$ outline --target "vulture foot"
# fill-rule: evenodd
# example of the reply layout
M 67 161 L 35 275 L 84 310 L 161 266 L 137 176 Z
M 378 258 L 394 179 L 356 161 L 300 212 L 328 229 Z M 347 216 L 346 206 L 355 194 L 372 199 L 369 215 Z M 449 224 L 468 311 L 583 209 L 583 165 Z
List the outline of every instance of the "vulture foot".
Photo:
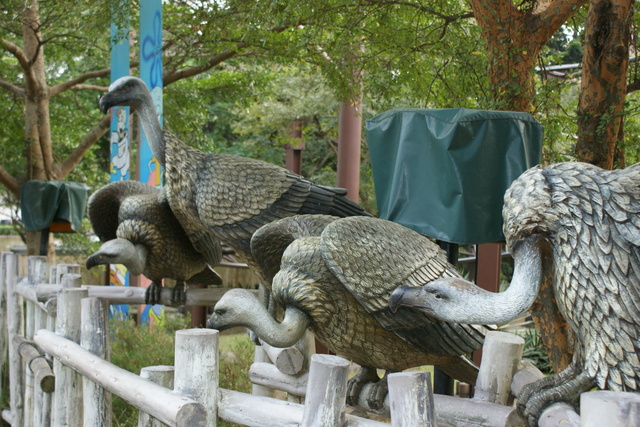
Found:
M 162 286 L 158 283 L 153 280 L 147 288 L 145 292 L 145 304 L 150 305 L 154 305 L 159 303 Z
M 529 385 L 525 386 L 518 396 L 518 410 L 528 422 L 530 426 L 537 426 L 539 417 L 544 409 L 551 404 L 557 402 L 563 402 L 575 405 L 581 392 L 587 390 L 595 385 L 595 381 L 579 368 L 575 365 L 571 365 L 564 370 L 556 375 L 546 377 Z
M 372 385 L 372 386 L 367 397 L 367 402 L 370 408 L 375 411 L 384 409 L 384 402 L 389 390 L 387 378 L 388 373 L 385 373 L 384 377 Z
M 176 282 L 176 283 L 172 290 L 171 297 L 171 302 L 172 306 L 180 306 L 186 304 L 186 296 L 187 286 L 185 282 Z
M 357 406 L 359 401 L 359 397 L 361 393 L 363 386 L 368 383 L 373 383 L 377 384 L 380 380 L 380 379 L 375 368 L 362 366 L 357 374 L 348 381 L 347 386 L 347 394 L 346 403 L 351 406 Z M 373 394 L 373 392 L 369 395 Z

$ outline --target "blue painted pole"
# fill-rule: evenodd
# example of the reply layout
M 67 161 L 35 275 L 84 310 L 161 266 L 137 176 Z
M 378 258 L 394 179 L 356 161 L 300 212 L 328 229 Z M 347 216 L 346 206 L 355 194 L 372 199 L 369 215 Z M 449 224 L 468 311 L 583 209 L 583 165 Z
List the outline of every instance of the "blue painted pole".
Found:
M 110 182 L 130 179 L 131 162 L 130 153 L 130 125 L 129 121 L 130 115 L 129 107 L 113 107 L 111 111 L 110 144 Z M 122 13 L 123 8 L 128 8 L 128 3 L 123 1 L 117 7 L 121 10 L 114 10 L 111 26 L 111 68 L 110 81 L 113 82 L 119 78 L 128 75 L 130 70 L 129 57 L 130 48 L 129 39 L 129 26 L 128 13 Z M 110 286 L 129 286 L 129 272 L 121 265 L 110 265 Z M 118 313 L 126 317 L 129 312 L 129 305 L 111 306 L 112 315 Z
M 162 101 L 163 79 L 162 56 L 162 0 L 141 0 L 140 7 L 140 77 L 150 89 L 161 125 L 163 122 L 163 106 Z M 161 187 L 163 183 L 163 171 L 160 164 L 151 151 L 147 138 L 141 126 L 140 128 L 139 159 L 138 169 L 140 181 L 155 187 Z M 151 306 L 147 305 L 141 305 L 139 320 L 141 324 L 160 323 L 164 322 L 164 307 L 160 305 Z M 148 279 L 140 277 L 140 286 L 148 287 L 150 283 Z

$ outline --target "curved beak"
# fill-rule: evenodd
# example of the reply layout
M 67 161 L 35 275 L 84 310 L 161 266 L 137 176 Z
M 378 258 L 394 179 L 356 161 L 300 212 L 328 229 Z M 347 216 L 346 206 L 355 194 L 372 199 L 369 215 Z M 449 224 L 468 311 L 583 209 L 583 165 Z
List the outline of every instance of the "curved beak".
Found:
M 404 285 L 395 289 L 391 295 L 389 302 L 389 306 L 390 310 L 394 313 L 402 306 L 406 305 L 414 300 L 416 296 L 420 293 L 420 287 Z
M 86 267 L 88 270 L 96 266 L 97 265 L 99 265 L 99 263 L 94 255 L 91 256 L 86 259 Z

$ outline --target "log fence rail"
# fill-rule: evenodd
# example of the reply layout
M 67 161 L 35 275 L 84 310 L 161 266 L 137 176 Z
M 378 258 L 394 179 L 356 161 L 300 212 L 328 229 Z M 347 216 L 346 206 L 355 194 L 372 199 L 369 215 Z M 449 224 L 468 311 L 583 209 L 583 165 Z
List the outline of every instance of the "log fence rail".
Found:
M 9 396 L 9 408 L 2 408 L 2 419 L 13 427 L 70 426 L 101 427 L 111 425 L 111 395 L 115 393 L 139 409 L 139 426 L 214 426 L 221 420 L 245 426 L 266 427 L 274 426 L 331 427 L 344 426 L 375 427 L 390 424 L 351 414 L 345 403 L 349 362 L 336 356 L 315 354 L 308 361 L 298 348 L 274 349 L 263 343 L 263 357 L 273 359 L 272 363 L 256 361 L 248 374 L 254 385 L 254 395 L 218 388 L 218 330 L 190 329 L 176 332 L 175 366 L 146 367 L 137 375 L 109 363 L 108 321 L 110 304 L 141 304 L 144 299 L 144 289 L 81 285 L 80 266 L 66 264 L 49 267 L 45 257 L 28 257 L 28 277 L 18 278 L 16 254 L 3 251 L 0 262 L 0 377 L 8 355 L 10 390 L 0 389 L 0 397 Z M 531 365 L 521 361 L 524 339 L 504 332 L 490 332 L 486 340 L 474 399 L 433 394 L 430 373 L 423 371 L 396 373 L 388 375 L 389 391 L 383 412 L 395 427 L 434 426 L 515 426 L 524 424 L 513 405 L 513 395 L 525 384 L 543 375 Z M 582 394 L 583 409 L 581 418 L 568 404 L 554 404 L 546 410 L 540 420 L 540 426 L 639 426 L 640 394 L 596 391 Z M 187 304 L 214 305 L 225 289 L 194 289 L 188 293 Z M 268 388 L 287 392 L 291 398 L 287 401 L 263 395 Z M 163 289 L 161 301 L 169 301 L 171 291 Z M 603 414 L 614 414 L 619 418 L 602 419 Z M 359 406 L 367 407 L 363 396 Z

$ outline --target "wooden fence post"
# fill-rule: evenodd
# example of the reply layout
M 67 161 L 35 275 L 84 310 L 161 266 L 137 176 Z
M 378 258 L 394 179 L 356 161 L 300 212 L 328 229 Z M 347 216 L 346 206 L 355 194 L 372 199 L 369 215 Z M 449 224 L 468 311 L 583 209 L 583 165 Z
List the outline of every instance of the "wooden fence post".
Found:
M 152 366 L 150 367 L 143 367 L 140 374 L 141 378 L 149 380 L 168 389 L 173 389 L 174 377 L 174 372 L 175 370 L 173 366 Z M 138 422 L 138 427 L 164 427 L 167 425 L 156 419 L 143 411 L 139 411 Z
M 109 341 L 109 306 L 106 300 L 95 298 L 83 298 L 81 302 L 81 346 L 97 356 L 105 360 L 110 360 Z M 111 393 L 84 376 L 82 380 L 83 404 L 83 427 L 95 427 L 110 426 L 112 422 L 112 404 Z
M 25 420 L 31 420 L 35 426 L 44 426 L 43 416 L 44 394 L 41 388 L 34 386 L 34 376 L 32 371 L 29 366 L 25 365 L 25 401 L 24 405 L 25 415 Z M 30 286 L 35 286 L 40 283 L 46 283 L 48 279 L 48 270 L 47 257 L 41 256 L 29 256 L 27 263 L 27 284 Z M 34 303 L 30 301 L 26 301 L 25 339 L 32 340 L 36 330 L 44 326 L 42 323 L 44 316 L 43 310 Z
M 394 427 L 411 427 L 415 426 L 430 427 L 436 427 L 433 394 L 431 382 L 431 374 L 428 372 L 407 372 L 405 373 L 395 373 L 388 375 L 391 420 Z
M 474 398 L 482 401 L 496 403 L 503 405 L 507 405 L 510 397 L 510 389 L 513 376 L 517 369 L 521 359 L 524 346 L 524 339 L 514 334 L 502 332 L 492 331 L 486 334 L 482 354 L 482 359 L 477 379 Z
M 23 372 L 22 365 L 22 361 L 18 349 L 13 343 L 13 336 L 18 335 L 23 336 L 23 306 L 21 296 L 15 292 L 17 277 L 17 257 L 12 253 L 5 253 L 5 269 L 6 277 L 5 281 L 7 296 L 7 312 L 9 359 L 10 393 L 12 425 L 19 426 L 24 425 L 24 407 L 22 379 Z
M 54 374 L 56 378 L 55 397 L 53 405 L 53 426 L 82 427 L 83 417 L 82 392 L 82 380 L 81 376 L 58 360 L 54 358 Z M 56 334 L 76 343 L 80 342 L 81 327 L 81 299 L 88 296 L 88 290 L 77 288 L 63 288 L 58 295 L 58 305 L 56 325 Z
M 55 278 L 51 276 L 51 282 L 57 284 L 63 284 L 64 276 L 68 274 L 76 274 L 81 276 L 81 266 L 77 264 L 57 264 L 55 272 Z
M 597 427 L 601 426 L 614 427 L 640 427 L 640 394 L 599 390 L 583 393 L 580 398 L 581 418 L 581 427 Z
M 339 357 L 323 354 L 314 354 L 311 359 L 308 385 L 302 422 L 301 427 L 325 427 L 340 426 L 344 424 L 345 416 L 347 373 L 349 362 Z
M 219 355 L 218 343 L 219 339 L 219 331 L 211 329 L 189 329 L 176 331 L 175 350 L 175 365 L 174 388 L 175 392 L 189 397 L 202 404 L 207 412 L 207 425 L 212 426 L 217 424 L 218 377 L 219 371 L 218 361 Z
M 3 383 L 2 379 L 4 378 L 5 370 L 5 364 L 8 351 L 7 322 L 7 311 L 6 288 L 6 264 L 5 257 L 9 252 L 3 251 L 0 256 L 0 400 L 5 396 L 6 391 L 3 387 Z

